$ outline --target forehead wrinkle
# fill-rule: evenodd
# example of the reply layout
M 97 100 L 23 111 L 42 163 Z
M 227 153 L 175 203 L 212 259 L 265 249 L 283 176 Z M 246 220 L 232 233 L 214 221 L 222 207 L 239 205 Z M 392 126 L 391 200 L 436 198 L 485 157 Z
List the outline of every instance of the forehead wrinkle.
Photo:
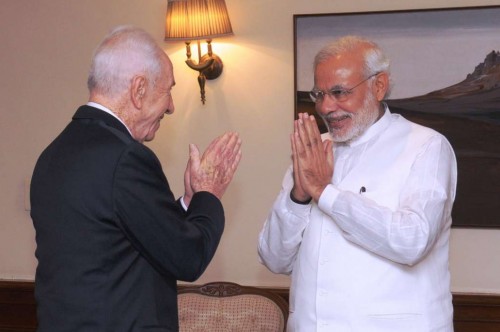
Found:
M 318 87 L 328 88 L 329 90 L 336 89 L 348 89 L 350 83 L 345 83 L 352 81 L 358 72 L 357 68 L 350 63 L 342 63 L 346 60 L 340 62 L 339 64 L 336 58 L 331 58 L 331 59 L 319 64 L 317 68 L 314 79 L 315 86 Z
M 353 70 L 349 68 L 340 68 L 336 70 L 335 71 L 336 75 L 340 77 L 345 79 L 346 78 L 353 75 Z

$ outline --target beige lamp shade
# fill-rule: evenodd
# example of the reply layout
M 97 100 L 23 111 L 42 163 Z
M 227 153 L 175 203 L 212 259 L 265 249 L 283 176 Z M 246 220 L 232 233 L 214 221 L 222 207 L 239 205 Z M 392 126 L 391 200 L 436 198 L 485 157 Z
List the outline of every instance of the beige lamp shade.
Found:
M 166 20 L 165 40 L 167 41 L 211 39 L 217 37 L 232 35 L 233 33 L 225 2 L 224 0 L 168 0 Z

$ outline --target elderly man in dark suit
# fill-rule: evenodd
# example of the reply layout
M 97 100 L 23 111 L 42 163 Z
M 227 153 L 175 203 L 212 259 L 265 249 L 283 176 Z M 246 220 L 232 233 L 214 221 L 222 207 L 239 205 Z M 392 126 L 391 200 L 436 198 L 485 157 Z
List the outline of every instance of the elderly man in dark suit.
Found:
M 190 155 L 184 178 L 186 194 L 178 200 L 174 198 L 159 161 L 153 152 L 141 143 L 153 139 L 163 117 L 174 112 L 171 90 L 175 83 L 172 65 L 168 57 L 145 31 L 131 27 L 119 27 L 112 31 L 98 47 L 93 58 L 88 83 L 90 94 L 89 103 L 79 108 L 66 128 L 42 153 L 34 170 L 31 189 L 32 217 L 36 233 L 38 267 L 36 272 L 35 293 L 37 304 L 38 332 L 118 331 L 178 331 L 176 280 L 193 281 L 201 275 L 214 255 L 224 228 L 224 212 L 220 200 L 231 180 L 241 158 L 241 141 L 236 133 L 227 133 L 215 139 L 201 156 L 196 145 L 189 145 Z

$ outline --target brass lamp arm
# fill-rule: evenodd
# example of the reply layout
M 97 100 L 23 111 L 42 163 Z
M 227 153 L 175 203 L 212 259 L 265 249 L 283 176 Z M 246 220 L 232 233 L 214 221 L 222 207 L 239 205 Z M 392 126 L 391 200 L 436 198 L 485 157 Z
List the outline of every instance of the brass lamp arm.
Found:
M 206 69 L 211 66 L 214 61 L 214 59 L 208 59 L 207 61 L 200 63 L 196 64 L 192 59 L 189 59 L 185 61 L 188 66 L 192 69 L 200 72 Z
M 198 39 L 198 55 L 199 59 L 198 63 L 197 63 L 191 59 L 191 54 L 190 41 L 185 41 L 186 47 L 186 52 L 187 58 L 186 63 L 190 68 L 199 72 L 198 81 L 200 88 L 201 100 L 204 105 L 205 103 L 205 85 L 206 79 L 214 79 L 220 76 L 223 67 L 221 59 L 216 55 L 212 53 L 211 39 L 207 40 L 208 48 L 208 53 L 202 56 L 201 57 L 201 52 L 200 43 Z

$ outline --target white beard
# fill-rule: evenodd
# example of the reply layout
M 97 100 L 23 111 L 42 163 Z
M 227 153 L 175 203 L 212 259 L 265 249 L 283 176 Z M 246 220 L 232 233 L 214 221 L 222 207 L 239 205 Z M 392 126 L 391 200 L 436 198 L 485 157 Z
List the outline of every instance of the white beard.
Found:
M 326 118 L 330 115 L 323 117 L 325 123 L 334 142 L 343 143 L 348 142 L 360 136 L 374 123 L 375 123 L 379 115 L 379 110 L 376 99 L 372 94 L 368 94 L 368 96 L 365 100 L 361 109 L 355 113 L 350 113 L 342 111 L 340 112 L 336 112 L 335 117 L 347 116 L 351 118 L 353 126 L 343 133 L 340 132 L 334 128 L 330 127 Z

